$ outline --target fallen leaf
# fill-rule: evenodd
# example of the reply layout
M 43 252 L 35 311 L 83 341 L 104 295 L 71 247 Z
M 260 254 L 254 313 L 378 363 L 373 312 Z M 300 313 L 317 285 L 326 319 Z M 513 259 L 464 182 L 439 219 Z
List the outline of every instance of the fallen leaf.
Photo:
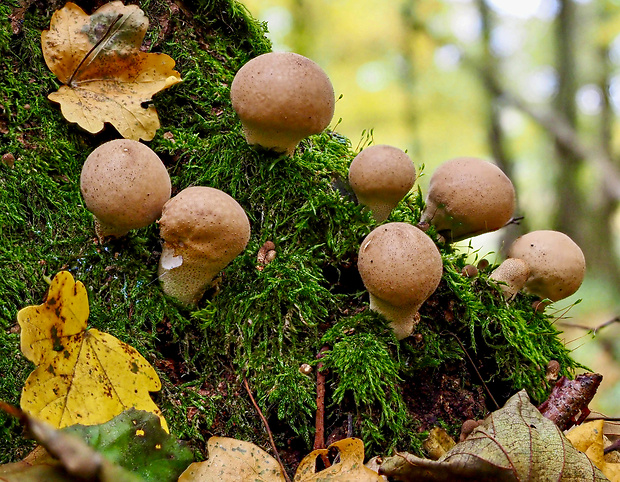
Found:
M 510 398 L 502 408 L 490 414 L 464 441 L 459 443 L 437 461 L 419 458 L 407 453 L 400 453 L 386 459 L 380 467 L 379 473 L 404 481 L 449 481 L 453 480 L 500 481 L 542 481 L 569 480 L 586 482 L 607 480 L 598 468 L 582 453 L 574 448 L 555 424 L 540 413 L 530 402 L 526 392 L 522 390 Z
M 152 413 L 131 408 L 103 424 L 97 425 L 73 425 L 62 430 L 66 433 L 77 435 L 108 460 L 140 476 L 145 482 L 176 482 L 181 473 L 194 461 L 193 451 L 185 444 L 178 441 L 163 429 L 157 416 Z
M 86 330 L 89 311 L 87 292 L 83 284 L 75 281 L 69 272 L 64 271 L 57 274 L 51 282 L 46 301 L 38 306 L 30 306 L 20 310 L 17 317 L 21 330 L 20 340 L 22 353 L 37 366 L 25 382 L 21 397 L 21 406 L 24 411 L 59 428 L 75 424 L 93 425 L 106 422 L 127 409 L 132 407 L 154 413 L 159 416 L 163 427 L 167 430 L 166 422 L 148 392 L 161 390 L 161 383 L 155 370 L 134 348 L 110 335 L 94 329 Z
M 430 459 L 435 460 L 439 459 L 442 456 L 448 451 L 455 446 L 455 442 L 443 428 L 439 427 L 434 427 L 430 432 L 428 438 L 423 443 L 423 447 Z
M 124 5 L 118 0 L 104 5 L 89 16 L 80 7 L 70 2 L 53 14 L 49 30 L 44 31 L 41 38 L 43 54 L 47 65 L 63 84 L 58 91 L 49 95 L 49 99 L 60 104 L 62 113 L 68 121 L 76 123 L 91 133 L 99 132 L 108 121 L 126 138 L 151 140 L 160 125 L 154 105 L 142 106 L 152 100 L 154 94 L 181 81 L 179 73 L 174 70 L 175 61 L 166 54 L 141 52 L 140 47 L 148 27 L 148 18 L 137 5 Z
M 191 464 L 183 474 L 179 477 L 178 482 L 234 481 L 245 482 L 284 482 L 285 478 L 278 462 L 266 452 L 252 443 L 225 437 L 211 437 L 208 441 L 208 461 Z
M 329 481 L 348 482 L 379 482 L 384 481 L 377 472 L 372 470 L 364 465 L 364 449 L 363 442 L 357 438 L 347 438 L 331 444 L 327 449 L 319 449 L 312 452 L 303 459 L 297 469 L 294 479 L 295 482 Z M 338 450 L 340 458 L 340 462 L 336 463 L 325 469 L 318 471 L 316 462 L 319 457 L 327 456 L 334 449 Z
M 76 435 L 61 430 L 57 430 L 47 423 L 30 416 L 26 413 L 0 402 L 0 408 L 7 409 L 12 414 L 18 417 L 32 437 L 47 449 L 48 456 L 40 456 L 35 460 L 28 462 L 24 461 L 0 466 L 0 482 L 31 482 L 44 481 L 51 482 L 62 481 L 66 482 L 87 480 L 105 482 L 146 482 L 142 478 L 111 462 L 88 445 Z
M 604 454 L 604 443 L 603 434 L 604 420 L 601 419 L 581 424 L 570 430 L 566 435 L 568 439 L 573 445 L 577 449 L 584 453 L 603 473 L 611 482 L 620 482 L 620 463 L 611 463 L 606 460 Z

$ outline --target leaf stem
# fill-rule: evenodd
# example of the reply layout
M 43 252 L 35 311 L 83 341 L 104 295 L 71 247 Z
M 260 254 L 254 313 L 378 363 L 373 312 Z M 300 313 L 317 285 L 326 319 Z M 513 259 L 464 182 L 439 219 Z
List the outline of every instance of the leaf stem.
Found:
M 110 25 L 106 31 L 101 37 L 83 58 L 73 72 L 66 85 L 71 85 L 74 78 L 85 62 L 90 56 L 96 48 L 97 49 L 108 37 L 110 32 L 123 16 L 123 14 L 119 14 L 113 21 Z

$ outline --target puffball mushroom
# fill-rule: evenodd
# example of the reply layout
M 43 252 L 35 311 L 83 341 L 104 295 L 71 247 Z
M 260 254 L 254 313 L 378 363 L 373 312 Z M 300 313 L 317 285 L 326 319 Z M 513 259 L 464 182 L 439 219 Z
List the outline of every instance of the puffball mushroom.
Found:
M 108 141 L 96 148 L 87 158 L 82 168 L 80 181 L 82 197 L 88 210 L 94 214 L 96 235 L 100 238 L 125 236 L 130 230 L 144 227 L 156 221 L 161 214 L 163 205 L 168 201 L 171 195 L 171 183 L 167 170 L 158 155 L 147 146 L 137 141 L 126 139 Z
M 164 206 L 160 222 L 160 235 L 164 242 L 159 265 L 159 278 L 165 293 L 187 305 L 193 305 L 197 303 L 217 274 L 245 249 L 250 237 L 250 223 L 243 208 L 229 195 L 215 188 L 200 186 L 193 186 L 185 189 L 169 200 Z
M 507 254 L 508 258 L 515 258 L 523 260 L 529 267 L 530 273 L 523 287 L 529 292 L 542 298 L 557 301 L 565 298 L 576 292 L 584 279 L 586 266 L 585 258 L 581 249 L 570 237 L 563 233 L 551 230 L 538 230 L 526 234 L 516 239 L 511 245 Z
M 491 163 L 480 159 L 464 157 L 448 161 L 439 166 L 431 176 L 425 207 L 420 221 L 429 223 L 435 226 L 438 232 L 451 241 L 456 241 L 502 228 L 513 217 L 516 201 L 515 191 L 512 182 L 498 167 Z
M 273 52 L 260 55 L 249 61 L 237 72 L 232 83 L 230 92 L 232 104 L 240 119 L 247 142 L 290 155 L 301 140 L 313 134 L 320 133 L 330 122 L 334 114 L 335 100 L 333 87 L 327 75 L 315 62 L 301 55 L 289 52 Z
M 359 202 L 370 209 L 376 222 L 383 222 L 402 198 L 410 191 L 416 181 L 416 171 L 413 162 L 405 152 L 398 148 L 387 145 L 375 145 L 362 150 L 353 160 L 350 166 L 348 176 L 351 187 L 355 193 Z
M 412 333 L 416 323 L 415 316 L 423 302 L 436 290 L 442 276 L 443 266 L 440 253 L 431 238 L 415 226 L 401 222 L 385 223 L 374 229 L 362 242 L 358 257 L 358 269 L 364 284 L 370 294 L 370 308 L 382 314 L 388 319 L 397 339 L 404 339 Z

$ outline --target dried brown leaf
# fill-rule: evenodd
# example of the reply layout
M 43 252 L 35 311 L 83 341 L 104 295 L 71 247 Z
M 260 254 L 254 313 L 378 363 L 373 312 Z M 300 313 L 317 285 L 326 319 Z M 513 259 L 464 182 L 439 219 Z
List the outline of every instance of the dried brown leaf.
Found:
M 407 453 L 400 453 L 385 460 L 378 472 L 403 481 L 451 481 L 455 480 L 498 481 L 563 481 L 598 482 L 607 480 L 601 472 L 585 455 L 574 448 L 555 424 L 541 415 L 537 408 L 531 404 L 525 391 L 521 391 L 509 399 L 503 408 L 492 413 L 472 433 L 466 440 L 458 444 L 437 461 L 422 459 Z

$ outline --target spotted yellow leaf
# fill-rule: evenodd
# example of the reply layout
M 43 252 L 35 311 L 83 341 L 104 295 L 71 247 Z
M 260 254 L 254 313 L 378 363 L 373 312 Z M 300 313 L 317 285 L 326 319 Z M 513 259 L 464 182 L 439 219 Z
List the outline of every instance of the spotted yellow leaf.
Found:
M 37 366 L 26 381 L 21 396 L 21 407 L 25 412 L 58 428 L 75 424 L 92 425 L 104 423 L 131 407 L 157 414 L 161 419 L 163 428 L 167 428 L 160 411 L 150 397 L 149 392 L 160 391 L 161 383 L 155 370 L 134 348 L 110 335 L 95 329 L 86 329 L 89 312 L 88 296 L 83 283 L 75 281 L 70 272 L 62 271 L 52 279 L 45 302 L 40 305 L 27 307 L 19 311 L 17 317 L 21 330 L 21 349 L 24 355 Z
M 53 14 L 49 30 L 44 31 L 41 38 L 43 54 L 47 65 L 63 84 L 58 91 L 49 95 L 49 99 L 60 104 L 62 113 L 68 121 L 76 123 L 91 133 L 99 132 L 104 126 L 104 122 L 110 122 L 125 138 L 151 140 L 160 125 L 155 106 L 144 104 L 151 101 L 154 94 L 181 81 L 179 73 L 174 70 L 175 61 L 166 54 L 141 52 L 140 48 L 148 26 L 148 19 L 142 10 L 135 5 L 124 5 L 118 0 L 104 5 L 89 16 L 80 7 L 70 2 Z

